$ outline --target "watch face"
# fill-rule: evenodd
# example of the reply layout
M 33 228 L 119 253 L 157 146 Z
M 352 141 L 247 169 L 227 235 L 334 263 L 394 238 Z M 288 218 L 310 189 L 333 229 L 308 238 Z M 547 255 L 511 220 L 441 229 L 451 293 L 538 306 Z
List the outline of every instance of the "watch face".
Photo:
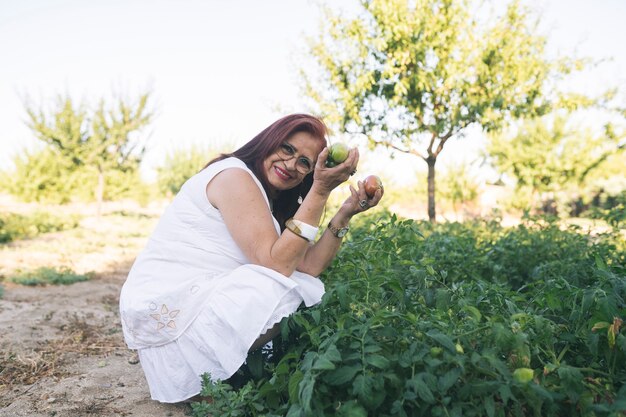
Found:
M 342 228 L 338 230 L 337 235 L 339 237 L 343 237 L 347 234 L 348 230 L 347 228 Z

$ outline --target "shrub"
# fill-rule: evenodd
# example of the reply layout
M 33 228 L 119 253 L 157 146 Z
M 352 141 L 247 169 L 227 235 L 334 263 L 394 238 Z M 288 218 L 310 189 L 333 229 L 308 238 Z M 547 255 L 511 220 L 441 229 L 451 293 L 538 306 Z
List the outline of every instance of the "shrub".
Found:
M 37 151 L 26 151 L 14 158 L 15 169 L 0 173 L 0 185 L 9 193 L 26 202 L 38 202 L 54 204 L 63 204 L 79 201 L 89 202 L 96 200 L 95 191 L 97 187 L 98 175 L 96 168 L 92 166 L 75 166 L 67 158 L 63 158 L 51 148 L 45 148 Z M 132 198 L 144 204 L 149 197 L 149 186 L 142 181 L 138 170 L 134 169 L 126 170 L 110 170 L 105 173 L 105 200 L 117 200 L 125 198 Z
M 40 211 L 27 215 L 12 213 L 0 213 L 0 243 L 6 243 L 17 239 L 28 238 L 44 233 L 60 231 L 77 227 L 80 221 L 80 216 L 76 215 L 66 215 L 62 217 L 56 216 L 46 212 Z

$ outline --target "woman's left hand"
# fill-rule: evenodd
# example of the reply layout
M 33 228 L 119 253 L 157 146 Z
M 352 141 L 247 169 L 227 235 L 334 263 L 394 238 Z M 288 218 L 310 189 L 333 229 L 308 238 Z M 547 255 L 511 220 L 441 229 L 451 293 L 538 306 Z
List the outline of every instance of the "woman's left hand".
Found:
M 370 198 L 366 193 L 363 181 L 358 181 L 357 184 L 358 189 L 356 189 L 350 184 L 350 189 L 351 195 L 345 200 L 340 209 L 340 211 L 345 211 L 347 215 L 351 217 L 356 214 L 364 212 L 378 205 L 384 194 L 384 188 L 382 187 L 376 190 L 374 196 Z

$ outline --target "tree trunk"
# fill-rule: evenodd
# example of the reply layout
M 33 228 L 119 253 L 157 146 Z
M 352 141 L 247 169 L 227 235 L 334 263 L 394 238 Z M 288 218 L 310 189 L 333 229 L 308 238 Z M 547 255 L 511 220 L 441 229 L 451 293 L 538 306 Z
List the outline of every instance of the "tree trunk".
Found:
M 430 222 L 435 223 L 436 221 L 435 198 L 435 169 L 436 157 L 431 155 L 426 159 L 428 167 L 428 214 Z
M 104 193 L 105 182 L 104 173 L 102 167 L 98 167 L 98 182 L 96 190 L 97 212 L 97 217 L 100 218 L 102 210 L 103 197 Z

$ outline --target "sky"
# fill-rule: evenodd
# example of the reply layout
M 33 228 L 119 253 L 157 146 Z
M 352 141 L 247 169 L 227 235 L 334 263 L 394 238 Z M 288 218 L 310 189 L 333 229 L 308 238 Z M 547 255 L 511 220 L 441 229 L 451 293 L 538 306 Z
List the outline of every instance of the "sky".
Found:
M 149 129 L 150 137 L 143 172 L 149 178 L 168 152 L 196 144 L 241 145 L 282 115 L 306 110 L 300 95 L 298 69 L 303 63 L 304 37 L 318 31 L 319 15 L 316 2 L 304 0 L 0 0 L 0 170 L 9 166 L 14 156 L 38 143 L 25 123 L 24 100 L 49 109 L 58 95 L 68 94 L 76 100 L 93 105 L 98 99 L 118 94 L 134 97 L 148 90 L 152 92 L 155 118 Z M 574 53 L 596 59 L 613 58 L 577 82 L 583 91 L 595 92 L 611 83 L 626 85 L 626 0 L 527 0 L 543 11 L 543 28 L 549 37 L 549 53 L 565 55 Z M 375 166 L 394 178 L 413 178 L 415 170 L 426 164 L 411 157 L 390 161 L 386 158 Z M 439 164 L 455 163 L 461 158 L 475 158 L 481 147 L 481 141 L 477 139 L 455 149 L 443 150 Z M 351 0 L 337 0 L 330 5 L 348 5 Z

